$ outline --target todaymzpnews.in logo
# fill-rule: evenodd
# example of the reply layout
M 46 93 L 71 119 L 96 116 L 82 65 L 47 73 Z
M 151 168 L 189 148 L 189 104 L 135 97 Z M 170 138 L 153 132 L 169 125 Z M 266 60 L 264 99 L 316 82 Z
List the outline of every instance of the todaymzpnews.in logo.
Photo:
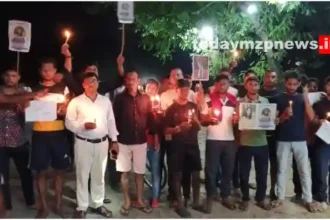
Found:
M 231 50 L 236 49 L 257 50 L 262 50 L 266 52 L 273 49 L 280 50 L 284 49 L 287 50 L 297 49 L 300 50 L 308 50 L 306 49 L 314 50 L 318 50 L 319 54 L 330 54 L 330 36 L 320 36 L 318 41 L 315 40 L 311 41 L 219 41 L 215 39 L 211 41 L 209 40 L 202 40 L 195 42 L 194 46 L 199 49 L 206 50 Z

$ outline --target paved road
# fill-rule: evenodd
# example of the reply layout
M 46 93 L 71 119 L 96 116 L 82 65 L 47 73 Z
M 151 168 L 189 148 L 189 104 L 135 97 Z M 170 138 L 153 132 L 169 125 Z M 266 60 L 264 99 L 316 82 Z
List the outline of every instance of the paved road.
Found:
M 293 196 L 292 173 L 291 168 L 287 176 L 287 199 L 283 207 L 278 208 L 268 212 L 254 206 L 251 200 L 251 207 L 248 211 L 244 212 L 236 210 L 232 211 L 225 208 L 220 203 L 214 203 L 213 212 L 211 215 L 205 215 L 191 210 L 194 218 L 326 218 L 330 215 L 330 211 L 328 209 L 326 212 L 313 214 L 309 213 L 302 207 L 290 201 L 290 197 Z M 12 186 L 13 202 L 14 209 L 9 214 L 9 218 L 35 218 L 36 210 L 28 210 L 24 205 L 24 201 L 20 187 L 20 180 L 12 163 L 11 186 Z M 132 218 L 179 218 L 176 214 L 168 208 L 165 198 L 162 198 L 161 207 L 154 210 L 152 214 L 148 215 L 137 210 L 131 209 L 129 217 Z M 75 206 L 74 192 L 75 184 L 75 177 L 73 173 L 67 175 L 67 179 L 64 192 L 65 208 L 69 213 L 73 213 Z M 119 213 L 119 209 L 122 202 L 122 194 L 112 191 L 107 184 L 106 193 L 112 201 L 112 203 L 106 206 L 114 212 L 114 217 L 118 218 L 122 218 Z M 204 160 L 204 152 L 205 148 L 204 144 L 205 134 L 204 130 L 200 135 L 200 145 L 203 162 Z M 50 189 L 49 198 L 50 203 L 53 204 L 54 200 L 54 191 Z M 102 218 L 94 214 L 88 213 L 87 218 Z M 255 172 L 251 171 L 251 181 L 253 181 L 255 177 Z M 50 214 L 49 218 L 58 218 L 55 214 Z M 205 198 L 205 192 L 202 186 L 202 198 Z M 251 199 L 256 191 L 252 190 L 251 189 Z

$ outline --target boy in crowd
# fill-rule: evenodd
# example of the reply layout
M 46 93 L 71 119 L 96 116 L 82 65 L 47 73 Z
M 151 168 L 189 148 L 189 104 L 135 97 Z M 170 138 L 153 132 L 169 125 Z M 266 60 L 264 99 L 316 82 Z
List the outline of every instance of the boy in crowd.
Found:
M 176 203 L 177 201 L 176 212 L 181 217 L 190 217 L 191 215 L 183 205 L 181 193 L 181 186 L 182 174 L 186 166 L 186 162 L 190 164 L 189 168 L 192 176 L 193 190 L 193 201 L 192 208 L 198 210 L 202 210 L 199 203 L 200 185 L 200 177 L 199 173 L 201 169 L 201 162 L 200 153 L 198 145 L 198 131 L 200 130 L 201 126 L 198 119 L 198 109 L 196 104 L 188 101 L 188 99 L 190 88 L 190 82 L 184 79 L 178 80 L 178 96 L 175 102 L 167 109 L 165 117 L 165 134 L 169 134 L 172 135 L 172 143 L 170 147 L 169 168 L 172 173 L 172 185 Z
M 230 85 L 229 77 L 223 74 L 217 76 L 215 80 L 213 93 L 211 93 L 209 98 L 206 98 L 204 107 L 202 111 L 203 124 L 208 124 L 207 130 L 206 145 L 205 167 L 207 202 L 206 212 L 211 214 L 212 208 L 212 201 L 217 195 L 217 189 L 216 182 L 220 182 L 220 188 L 222 201 L 223 205 L 230 209 L 235 209 L 236 207 L 234 201 L 230 198 L 231 190 L 231 184 L 237 148 L 234 140 L 233 125 L 233 121 L 237 119 L 235 112 L 235 108 L 237 103 L 236 97 L 227 92 Z M 217 181 L 217 176 L 220 169 L 222 172 Z
M 159 144 L 155 145 L 155 135 L 151 135 L 147 133 L 147 156 L 149 163 L 151 167 L 152 179 L 152 189 L 151 204 L 152 208 L 158 208 L 159 206 L 160 188 L 161 173 L 160 166 L 160 151 Z M 156 119 L 158 118 L 158 114 L 160 110 L 160 100 L 155 99 L 156 95 L 158 95 L 158 92 L 159 84 L 156 80 L 152 79 L 149 79 L 146 84 L 146 89 L 145 87 L 146 94 L 150 97 L 151 101 L 151 103 L 154 115 L 155 115 Z
M 316 210 L 315 206 L 312 201 L 311 182 L 309 165 L 308 160 L 308 152 L 306 140 L 305 119 L 305 115 L 311 121 L 314 117 L 314 113 L 308 98 L 308 89 L 306 85 L 303 89 L 303 94 L 297 93 L 297 89 L 300 87 L 301 83 L 299 75 L 295 72 L 288 72 L 285 77 L 285 82 L 286 92 L 279 95 L 275 100 L 280 117 L 277 139 L 277 156 L 278 164 L 277 187 L 277 199 L 272 202 L 272 207 L 278 207 L 282 205 L 285 197 L 286 174 L 288 158 L 290 153 L 293 152 L 293 155 L 296 161 L 302 187 L 303 197 L 307 210 L 314 213 Z
M 37 171 L 37 188 L 39 193 L 39 197 L 41 205 L 36 217 L 39 218 L 47 218 L 49 211 L 46 196 L 47 198 L 47 170 L 50 163 L 55 172 L 55 192 L 56 202 L 55 213 L 61 217 L 66 217 L 62 208 L 62 195 L 64 172 L 69 167 L 69 161 L 68 152 L 69 148 L 66 140 L 66 136 L 64 122 L 63 120 L 66 112 L 66 106 L 63 104 L 58 104 L 58 117 L 55 121 L 43 122 L 35 122 L 33 126 L 33 131 L 30 168 Z M 39 69 L 42 80 L 39 85 L 32 89 L 33 91 L 43 89 L 47 89 L 49 93 L 59 94 L 64 96 L 69 93 L 67 87 L 63 84 L 55 83 L 54 78 L 57 71 L 55 59 L 44 59 L 41 63 L 40 69 Z
M 255 169 L 256 173 L 256 180 L 257 186 L 255 198 L 258 206 L 266 210 L 270 210 L 271 206 L 265 202 L 267 186 L 268 160 L 269 155 L 266 134 L 265 130 L 241 130 L 239 135 L 240 145 L 241 145 L 238 152 L 239 168 L 240 180 L 241 192 L 243 196 L 242 201 L 238 207 L 242 210 L 247 210 L 249 206 L 249 202 L 250 198 L 249 193 L 249 177 L 250 175 L 252 158 L 254 158 Z M 269 103 L 267 99 L 258 95 L 259 89 L 260 87 L 258 79 L 254 76 L 250 76 L 244 82 L 247 93 L 247 95 L 239 100 L 240 104 L 245 103 Z M 255 114 L 252 109 L 250 114 Z M 237 113 L 239 109 L 238 107 Z
M 271 183 L 270 192 L 270 196 L 271 200 L 275 200 L 276 198 L 275 189 L 277 178 L 277 166 L 276 145 L 276 132 L 274 131 L 266 131 L 268 147 L 269 147 L 269 151 L 270 171 L 270 179 Z M 264 86 L 260 89 L 259 94 L 261 96 L 267 98 L 270 103 L 274 103 L 274 98 L 280 94 L 279 91 L 276 86 L 277 86 L 277 73 L 274 71 L 270 70 L 265 73 L 263 81 L 264 81 Z

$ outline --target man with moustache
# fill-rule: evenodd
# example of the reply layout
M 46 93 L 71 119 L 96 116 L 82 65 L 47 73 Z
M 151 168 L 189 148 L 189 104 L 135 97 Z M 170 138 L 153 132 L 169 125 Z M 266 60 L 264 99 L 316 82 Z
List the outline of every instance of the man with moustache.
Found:
M 275 189 L 277 177 L 277 166 L 276 145 L 276 131 L 267 131 L 266 133 L 269 150 L 270 172 L 270 179 L 271 183 L 270 192 L 270 196 L 271 200 L 275 200 L 276 198 Z M 270 103 L 274 103 L 274 98 L 280 94 L 279 90 L 276 88 L 277 84 L 277 80 L 278 80 L 276 71 L 270 70 L 264 74 L 264 79 L 263 77 L 264 84 L 262 88 L 260 89 L 259 94 L 261 96 L 267 98 Z

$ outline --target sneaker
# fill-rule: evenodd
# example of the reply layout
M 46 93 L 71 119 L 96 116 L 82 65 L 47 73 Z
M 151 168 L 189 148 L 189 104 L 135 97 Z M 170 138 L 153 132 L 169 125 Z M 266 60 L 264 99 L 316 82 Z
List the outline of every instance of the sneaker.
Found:
M 153 208 L 159 208 L 160 204 L 159 205 L 159 200 L 157 199 L 152 199 L 151 206 Z

